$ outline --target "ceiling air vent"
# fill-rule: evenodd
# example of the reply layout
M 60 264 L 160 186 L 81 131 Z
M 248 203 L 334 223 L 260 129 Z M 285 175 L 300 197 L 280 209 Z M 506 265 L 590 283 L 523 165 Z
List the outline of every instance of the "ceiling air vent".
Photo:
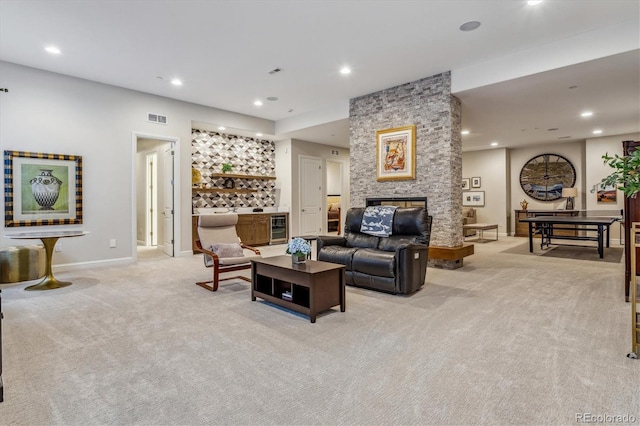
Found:
M 269 71 L 269 74 L 273 75 L 279 73 L 283 71 L 283 69 L 278 67 L 276 68 L 272 69 L 274 70 Z
M 148 116 L 147 121 L 155 123 L 167 125 L 167 116 L 162 115 L 153 113 L 148 113 Z
M 332 148 L 331 153 L 331 155 L 334 156 L 338 156 L 340 155 L 339 150 L 333 150 Z

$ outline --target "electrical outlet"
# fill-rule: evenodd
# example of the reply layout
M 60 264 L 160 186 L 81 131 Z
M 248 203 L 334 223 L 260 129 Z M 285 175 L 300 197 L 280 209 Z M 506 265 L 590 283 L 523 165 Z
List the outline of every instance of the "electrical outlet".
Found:
M 54 249 L 56 253 L 57 252 L 62 252 L 62 242 L 60 241 L 58 241 L 55 245 Z
M 117 244 L 116 243 L 116 239 L 111 239 L 110 242 L 110 248 L 115 248 Z

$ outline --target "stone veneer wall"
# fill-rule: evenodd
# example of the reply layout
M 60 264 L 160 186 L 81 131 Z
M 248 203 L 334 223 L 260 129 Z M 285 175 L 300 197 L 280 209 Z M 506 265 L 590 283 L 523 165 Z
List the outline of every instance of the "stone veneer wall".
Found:
M 428 210 L 433 219 L 431 245 L 447 247 L 454 247 L 463 244 L 462 225 L 462 182 L 461 105 L 459 100 L 451 95 L 451 73 L 447 72 L 350 100 L 350 194 L 352 206 L 364 206 L 367 197 L 423 197 L 428 196 Z M 376 130 L 416 125 L 416 180 L 381 181 L 376 181 Z M 445 261 L 441 266 L 450 267 Z
M 192 129 L 192 167 L 200 171 L 202 175 L 202 182 L 206 184 L 206 188 L 224 188 L 224 178 L 212 177 L 211 173 L 221 173 L 223 163 L 231 163 L 233 170 L 229 173 L 264 176 L 275 176 L 275 142 L 194 129 Z M 276 199 L 275 180 L 249 179 L 234 178 L 235 189 L 256 189 L 257 192 L 246 193 L 224 192 L 206 192 L 194 190 L 192 199 L 193 207 L 272 207 L 276 205 Z

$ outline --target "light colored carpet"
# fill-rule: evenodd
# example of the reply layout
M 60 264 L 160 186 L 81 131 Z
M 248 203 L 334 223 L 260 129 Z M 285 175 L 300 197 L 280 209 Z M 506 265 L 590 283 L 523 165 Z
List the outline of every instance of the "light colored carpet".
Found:
M 0 425 L 198 425 L 213 424 L 236 425 L 307 424 L 348 425 L 501 425 L 576 424 L 576 414 L 633 415 L 640 423 L 640 362 L 626 358 L 631 346 L 630 305 L 623 300 L 623 265 L 513 254 L 502 252 L 523 243 L 523 239 L 503 238 L 495 242 L 476 245 L 476 254 L 465 259 L 465 267 L 454 271 L 429 268 L 425 287 L 408 298 L 348 287 L 346 313 L 336 308 L 320 316 L 314 325 L 303 317 L 259 301 L 250 302 L 249 284 L 243 281 L 225 282 L 215 294 L 193 284 L 209 275 L 199 256 L 173 259 L 146 253 L 137 264 L 56 273 L 61 278 L 74 281 L 71 287 L 46 292 L 24 292 L 25 283 L 3 287 L 3 311 L 5 402 L 0 404 Z M 284 246 L 264 247 L 265 255 L 283 254 Z

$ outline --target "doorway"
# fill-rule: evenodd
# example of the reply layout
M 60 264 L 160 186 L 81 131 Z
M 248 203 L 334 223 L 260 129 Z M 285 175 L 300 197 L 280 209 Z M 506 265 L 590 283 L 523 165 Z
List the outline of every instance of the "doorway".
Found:
M 327 215 L 327 235 L 334 235 L 340 234 L 343 221 L 343 215 L 345 211 L 344 205 L 343 188 L 343 162 L 326 159 L 326 187 L 327 197 L 326 201 Z
M 141 253 L 146 257 L 161 256 L 174 256 L 175 226 L 174 202 L 176 198 L 174 173 L 175 165 L 175 146 L 178 140 L 165 137 L 138 134 L 134 134 L 134 179 L 132 203 L 134 215 L 133 226 L 133 246 L 134 260 L 139 257 Z

